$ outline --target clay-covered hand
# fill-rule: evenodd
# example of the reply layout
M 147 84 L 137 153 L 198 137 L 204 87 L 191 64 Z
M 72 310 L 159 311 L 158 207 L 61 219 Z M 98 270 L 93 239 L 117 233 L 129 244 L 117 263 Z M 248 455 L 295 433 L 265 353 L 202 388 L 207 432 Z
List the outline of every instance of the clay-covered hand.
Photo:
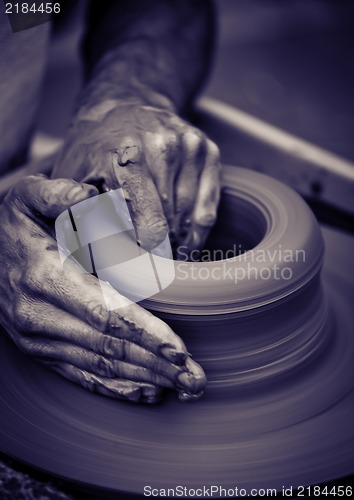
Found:
M 220 191 L 220 169 L 218 147 L 199 130 L 179 117 L 174 111 L 171 102 L 161 98 L 161 105 L 152 105 L 137 97 L 128 98 L 124 101 L 112 99 L 89 101 L 81 107 L 71 126 L 62 152 L 54 168 L 53 177 L 69 177 L 97 185 L 102 191 L 119 187 L 123 189 L 141 245 L 147 250 L 152 248 L 165 239 L 168 229 L 174 247 L 185 245 L 190 250 L 202 247 L 216 217 Z
M 63 271 L 54 234 L 54 222 L 57 216 L 69 207 L 97 194 L 97 188 L 66 179 L 49 180 L 43 176 L 29 176 L 22 180 L 8 194 L 0 208 L 0 253 L 1 257 L 0 276 L 0 322 L 20 349 L 56 370 L 69 379 L 91 390 L 111 397 L 140 402 L 154 403 L 160 399 L 163 387 L 173 388 L 179 391 L 181 399 L 191 399 L 204 389 L 206 379 L 202 368 L 190 358 L 182 341 L 165 323 L 136 304 L 125 305 L 124 298 L 120 297 L 122 307 L 114 311 L 107 311 L 99 282 L 95 277 L 85 273 L 74 261 L 72 269 Z

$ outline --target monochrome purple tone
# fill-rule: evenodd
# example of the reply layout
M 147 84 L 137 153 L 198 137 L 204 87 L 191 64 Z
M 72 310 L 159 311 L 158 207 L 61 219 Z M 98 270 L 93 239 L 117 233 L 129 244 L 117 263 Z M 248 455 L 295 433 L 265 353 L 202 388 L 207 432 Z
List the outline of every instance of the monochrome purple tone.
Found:
M 353 1 L 215 0 L 218 37 L 210 79 L 195 107 L 183 116 L 219 146 L 223 165 L 223 189 L 217 221 L 201 255 L 189 260 L 185 247 L 178 248 L 179 261 L 172 261 L 169 236 L 155 249 L 141 249 L 120 189 L 96 196 L 63 212 L 56 227 L 62 268 L 98 276 L 109 310 L 134 301 L 168 323 L 185 343 L 194 360 L 202 365 L 208 380 L 203 396 L 191 404 L 180 401 L 176 392 L 170 390 L 160 404 L 135 404 L 88 392 L 20 352 L 0 326 L 0 497 L 18 498 L 29 482 L 37 495 L 43 497 L 59 477 L 66 492 L 86 491 L 88 499 L 96 487 L 101 488 L 102 498 L 120 498 L 119 492 L 142 494 L 145 485 L 157 488 L 220 486 L 224 488 L 286 488 L 329 483 L 346 484 L 354 481 L 354 273 L 354 142 Z M 84 18 L 89 1 L 68 0 L 61 2 L 60 13 L 37 12 L 23 13 L 22 3 L 0 1 L 0 172 L 0 198 L 25 175 L 42 172 L 50 177 L 55 155 L 67 134 L 69 124 L 80 103 L 80 91 L 83 85 L 82 34 L 89 30 Z M 41 488 L 33 480 L 42 472 L 47 485 Z M 61 330 L 62 324 L 49 314 L 45 317 Z M 118 39 L 131 24 L 126 22 L 123 30 L 113 30 Z M 111 187 L 98 179 L 100 193 Z M 134 15 L 134 2 L 104 2 L 129 5 Z M 9 289 L 9 309 L 16 311 Z M 100 164 L 94 154 L 89 156 L 93 165 Z M 185 65 L 186 76 L 195 65 Z M 144 261 L 141 267 L 134 264 L 140 257 Z M 176 54 L 182 40 L 176 37 Z M 13 250 L 21 250 L 21 238 Z M 10 496 L 2 491 L 10 484 Z M 54 243 L 47 251 L 57 253 Z M 315 215 L 298 195 L 305 198 Z

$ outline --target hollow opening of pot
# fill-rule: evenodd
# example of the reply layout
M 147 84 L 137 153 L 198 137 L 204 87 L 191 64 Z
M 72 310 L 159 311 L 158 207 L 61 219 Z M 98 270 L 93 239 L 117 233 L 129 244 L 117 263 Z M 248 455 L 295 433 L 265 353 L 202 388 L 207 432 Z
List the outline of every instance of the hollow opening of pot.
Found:
M 218 212 L 218 219 L 207 240 L 204 248 L 200 253 L 199 260 L 206 261 L 214 261 L 232 258 L 256 247 L 263 239 L 267 230 L 267 221 L 260 208 L 245 198 L 239 197 L 224 191 L 222 194 Z

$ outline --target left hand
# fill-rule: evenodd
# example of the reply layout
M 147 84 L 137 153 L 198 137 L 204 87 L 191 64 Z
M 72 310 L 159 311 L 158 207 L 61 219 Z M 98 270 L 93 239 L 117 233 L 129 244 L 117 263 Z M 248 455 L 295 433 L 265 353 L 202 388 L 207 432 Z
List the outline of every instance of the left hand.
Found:
M 70 380 L 90 390 L 115 398 L 144 403 L 154 403 L 160 400 L 163 386 L 177 390 L 181 400 L 194 400 L 201 396 L 206 384 L 206 377 L 201 367 L 191 358 L 183 342 L 168 325 L 137 304 L 129 302 L 112 288 L 88 273 L 82 272 L 79 265 L 70 259 L 63 268 L 54 235 L 54 223 L 59 215 L 70 207 L 98 194 L 96 188 L 67 179 L 48 180 L 41 175 L 25 177 L 9 192 L 0 207 L 0 325 L 4 326 L 14 343 L 26 354 L 32 356 Z M 108 310 L 102 293 L 103 287 L 117 306 L 117 310 Z
M 172 105 L 151 105 L 149 101 L 138 98 L 116 100 L 108 98 L 99 102 L 82 105 L 72 124 L 62 152 L 58 159 L 53 172 L 53 177 L 69 177 L 95 185 L 101 190 L 123 188 L 141 245 L 148 250 L 160 243 L 169 231 L 173 247 L 185 245 L 189 251 L 202 248 L 216 217 L 220 191 L 220 169 L 218 147 L 199 130 L 182 119 L 174 111 Z

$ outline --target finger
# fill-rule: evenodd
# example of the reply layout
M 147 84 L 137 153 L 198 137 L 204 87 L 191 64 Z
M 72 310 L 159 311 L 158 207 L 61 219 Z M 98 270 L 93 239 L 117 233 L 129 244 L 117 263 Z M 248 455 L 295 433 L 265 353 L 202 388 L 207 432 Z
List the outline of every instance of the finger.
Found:
M 43 362 L 47 365 L 71 381 L 76 383 L 93 392 L 98 393 L 113 398 L 126 400 L 138 403 L 147 403 L 152 404 L 160 401 L 163 393 L 161 388 L 153 385 L 141 382 L 134 382 L 126 380 L 105 378 L 81 369 L 71 364 L 62 362 L 58 363 L 48 362 Z
M 72 271 L 66 271 L 62 268 L 57 250 L 52 252 L 53 256 L 48 262 L 48 240 L 37 243 L 46 247 L 42 249 L 38 248 L 40 263 L 35 269 L 29 269 L 24 279 L 24 289 L 30 295 L 34 294 L 39 297 L 44 295 L 49 302 L 86 322 L 94 328 L 118 338 L 125 339 L 135 343 L 172 363 L 182 365 L 188 356 L 186 348 L 183 342 L 172 330 L 168 325 L 135 303 L 131 303 L 111 287 L 88 274 L 81 273 L 78 264 L 71 263 Z M 107 288 L 112 296 L 117 308 L 112 311 L 107 309 L 101 286 Z
M 202 133 L 196 129 L 189 128 L 183 135 L 182 139 L 183 149 L 183 165 L 178 176 L 175 189 L 175 194 L 176 202 L 174 227 L 176 234 L 178 243 L 181 243 L 186 237 L 190 229 L 193 209 L 196 201 L 200 174 L 205 161 L 206 147 L 206 142 Z
M 25 208 L 27 212 L 41 215 L 47 218 L 56 218 L 65 210 L 73 205 L 98 194 L 97 188 L 89 185 L 78 183 L 70 179 L 61 179 L 49 180 L 42 175 L 35 176 L 27 176 L 16 185 L 12 192 L 12 198 L 19 209 Z
M 146 164 L 146 160 L 140 143 L 127 137 L 121 144 L 118 150 L 115 172 L 120 186 L 123 190 L 137 235 L 138 242 L 144 249 L 149 251 L 153 249 L 165 240 L 168 233 L 168 225 L 164 213 L 160 197 L 150 172 Z
M 39 338 L 27 340 L 26 352 L 33 357 L 42 360 L 50 360 L 72 364 L 76 367 L 107 378 L 120 378 L 135 381 L 141 381 L 156 384 L 163 387 L 171 388 L 175 387 L 174 383 L 169 379 L 144 367 L 131 364 L 124 361 L 113 359 L 109 359 L 94 352 L 75 345 L 64 342 Z
M 21 346 L 22 350 L 38 357 L 39 353 L 50 352 L 54 349 L 61 360 L 75 364 L 75 356 L 88 358 L 92 365 L 83 367 L 91 372 L 106 376 L 116 376 L 114 362 L 123 361 L 132 365 L 140 366 L 149 370 L 170 380 L 175 387 L 189 392 L 196 393 L 204 387 L 206 382 L 205 375 L 201 367 L 193 360 L 189 358 L 184 366 L 178 366 L 125 339 L 118 339 L 109 334 L 105 334 L 91 327 L 77 318 L 47 303 L 39 301 L 24 303 L 19 312 L 17 319 L 19 326 L 26 336 L 22 341 Z M 70 347 L 69 357 L 67 357 L 67 351 Z M 60 345 L 65 344 L 65 349 Z M 50 344 L 50 348 L 44 346 Z M 79 351 L 75 348 L 83 348 Z
M 116 189 L 120 188 L 115 171 L 117 166 L 117 159 L 116 155 L 112 153 L 113 146 L 110 144 L 107 148 L 103 146 L 99 148 L 91 148 L 85 157 L 85 162 L 87 166 L 87 175 L 81 179 L 81 182 L 96 186 L 100 193 L 104 193 Z
M 186 361 L 185 365 L 188 371 L 188 383 L 189 384 L 185 383 L 185 387 L 187 387 L 186 393 L 192 395 L 201 395 L 203 392 L 207 383 L 207 379 L 204 371 L 201 366 L 197 363 L 189 356 Z M 181 377 L 179 377 L 179 381 L 181 381 Z
M 219 158 L 219 151 L 216 145 L 208 139 L 207 144 L 207 154 L 204 168 L 201 174 L 197 197 L 192 219 L 191 231 L 185 243 L 189 251 L 202 248 L 209 233 L 216 220 L 217 214 L 217 210 L 220 196 L 221 170 Z
M 174 229 L 174 215 L 175 211 L 174 192 L 174 186 L 175 180 L 181 165 L 179 135 L 176 131 L 164 127 L 163 131 L 158 133 L 151 133 L 147 132 L 145 135 L 145 141 L 147 144 L 147 160 L 148 166 L 152 174 L 153 179 L 162 202 L 163 211 L 167 220 L 170 229 Z

